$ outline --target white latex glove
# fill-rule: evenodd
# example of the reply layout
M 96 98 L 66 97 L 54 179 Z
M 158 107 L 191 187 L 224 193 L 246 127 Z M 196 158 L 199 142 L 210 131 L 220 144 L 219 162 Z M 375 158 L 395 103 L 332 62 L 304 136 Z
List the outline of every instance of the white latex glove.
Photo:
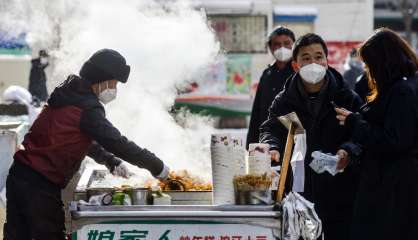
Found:
M 156 176 L 157 179 L 162 180 L 166 180 L 168 177 L 170 170 L 170 168 L 166 165 L 164 164 L 163 170 L 162 170 L 160 174 Z
M 129 170 L 126 164 L 122 162 L 116 167 L 115 168 L 112 173 L 113 175 L 122 177 L 127 178 L 133 175 L 133 173 L 129 171 Z

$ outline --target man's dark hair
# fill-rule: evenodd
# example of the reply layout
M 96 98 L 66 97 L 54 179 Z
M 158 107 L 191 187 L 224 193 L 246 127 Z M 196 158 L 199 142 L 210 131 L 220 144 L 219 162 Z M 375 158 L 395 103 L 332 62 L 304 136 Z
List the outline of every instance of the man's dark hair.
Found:
M 293 32 L 289 29 L 285 27 L 281 26 L 279 26 L 269 34 L 267 42 L 267 45 L 270 46 L 271 44 L 272 39 L 276 36 L 283 35 L 289 36 L 292 40 L 294 43 L 295 39 L 295 36 Z
M 43 49 L 38 52 L 40 58 L 41 57 L 48 57 L 49 56 L 46 50 Z
M 312 33 L 308 33 L 298 38 L 294 45 L 293 50 L 293 60 L 297 60 L 296 59 L 301 47 L 305 47 L 314 44 L 320 44 L 322 47 L 324 51 L 326 56 L 328 56 L 328 50 L 325 42 L 319 35 Z
M 356 57 L 359 55 L 358 50 L 357 48 L 352 48 L 352 50 L 350 52 L 350 57 L 353 57 L 351 58 Z

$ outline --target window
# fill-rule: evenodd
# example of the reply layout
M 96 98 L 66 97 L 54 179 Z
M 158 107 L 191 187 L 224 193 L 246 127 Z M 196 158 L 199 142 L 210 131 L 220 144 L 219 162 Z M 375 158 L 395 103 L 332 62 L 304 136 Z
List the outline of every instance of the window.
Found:
M 223 49 L 227 51 L 227 53 L 266 53 L 265 42 L 267 35 L 267 16 L 263 15 L 210 15 L 209 18 L 211 25 L 215 31 Z

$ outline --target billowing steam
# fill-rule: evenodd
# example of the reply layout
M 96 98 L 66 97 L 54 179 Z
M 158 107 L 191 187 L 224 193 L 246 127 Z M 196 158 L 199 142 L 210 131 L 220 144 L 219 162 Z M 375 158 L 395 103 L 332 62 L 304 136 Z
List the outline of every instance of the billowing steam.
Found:
M 210 134 L 213 130 L 209 119 L 186 114 L 177 117 L 182 122 L 181 127 L 169 113 L 176 95 L 176 87 L 188 80 L 203 75 L 203 72 L 219 53 L 219 44 L 209 26 L 204 12 L 192 8 L 189 1 L 113 0 L 95 0 L 85 1 L 63 0 L 14 0 L 10 1 L 4 0 L 0 7 L 0 28 L 12 34 L 26 32 L 29 43 L 33 49 L 46 48 L 50 50 L 54 60 L 51 87 L 61 83 L 69 73 L 77 73 L 82 63 L 95 51 L 102 48 L 114 48 L 123 54 L 131 66 L 131 74 L 127 84 L 118 86 L 118 98 L 107 106 L 108 117 L 121 132 L 141 146 L 149 149 L 157 154 L 171 167 L 177 169 L 188 169 L 208 178 L 210 172 L 209 143 Z

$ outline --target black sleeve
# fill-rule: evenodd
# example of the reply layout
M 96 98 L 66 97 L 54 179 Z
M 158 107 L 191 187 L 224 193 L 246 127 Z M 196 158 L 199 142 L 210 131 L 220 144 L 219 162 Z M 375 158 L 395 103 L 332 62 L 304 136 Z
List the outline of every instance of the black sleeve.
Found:
M 43 70 L 50 65 L 49 64 L 49 63 L 45 64 L 40 64 L 39 68 Z
M 90 157 L 98 163 L 104 165 L 108 168 L 110 172 L 114 172 L 113 171 L 115 167 L 120 165 L 121 161 L 119 158 L 118 158 L 113 154 L 107 151 L 99 144 L 95 141 L 94 140 L 91 146 L 90 145 L 89 151 L 87 155 Z
M 362 146 L 353 142 L 349 141 L 350 142 L 346 142 L 341 145 L 340 148 L 341 149 L 345 150 L 348 154 L 351 166 L 352 165 L 356 165 L 358 164 L 361 157 L 361 155 L 363 151 Z
M 355 87 L 355 91 L 363 101 L 365 101 L 369 93 L 369 91 L 367 75 L 365 73 L 359 77 L 360 79 L 360 80 L 356 82 Z
M 383 126 L 371 124 L 364 120 L 360 114 L 350 114 L 346 120 L 346 127 L 352 131 L 353 135 L 352 139 L 354 143 L 362 145 L 365 148 L 382 152 L 403 152 L 413 147 L 417 138 L 418 123 L 416 106 L 417 98 L 410 89 L 399 89 L 399 91 L 394 92 L 387 107 Z
M 80 123 L 80 127 L 82 131 L 90 136 L 108 151 L 120 158 L 128 162 L 141 168 L 145 168 L 151 172 L 153 176 L 159 175 L 163 169 L 164 165 L 162 161 L 147 149 L 138 147 L 134 142 L 128 140 L 125 136 L 122 136 L 118 129 L 113 126 L 105 117 L 104 110 L 99 108 L 94 108 L 92 109 L 84 110 L 81 117 Z
M 282 153 L 285 147 L 287 135 L 287 130 L 285 126 L 277 119 L 280 116 L 290 113 L 289 108 L 282 103 L 282 97 L 283 91 L 275 98 L 272 104 L 269 109 L 269 114 L 268 118 L 260 127 L 260 143 L 266 143 L 270 145 L 270 150 L 277 150 Z
M 250 121 L 247 135 L 246 146 L 247 150 L 250 143 L 255 143 L 259 142 L 259 133 L 260 135 L 259 128 L 262 122 L 260 118 L 260 103 L 262 95 L 263 89 L 263 77 L 260 78 L 259 85 L 258 85 L 255 97 L 253 104 Z
M 355 165 L 359 163 L 359 160 L 363 151 L 363 148 L 361 144 L 352 142 L 353 141 L 347 141 L 340 146 L 340 150 L 341 149 L 345 150 L 348 154 L 350 159 L 350 164 Z M 358 112 L 363 104 L 363 100 L 354 92 L 352 92 L 352 98 L 350 106 L 347 110 L 354 112 Z M 349 132 L 347 135 L 347 139 L 351 139 L 351 135 Z
M 351 109 L 348 109 L 352 112 L 359 112 L 361 108 L 364 104 L 364 102 L 358 94 L 353 91 L 352 90 L 353 96 L 353 100 L 352 104 Z

